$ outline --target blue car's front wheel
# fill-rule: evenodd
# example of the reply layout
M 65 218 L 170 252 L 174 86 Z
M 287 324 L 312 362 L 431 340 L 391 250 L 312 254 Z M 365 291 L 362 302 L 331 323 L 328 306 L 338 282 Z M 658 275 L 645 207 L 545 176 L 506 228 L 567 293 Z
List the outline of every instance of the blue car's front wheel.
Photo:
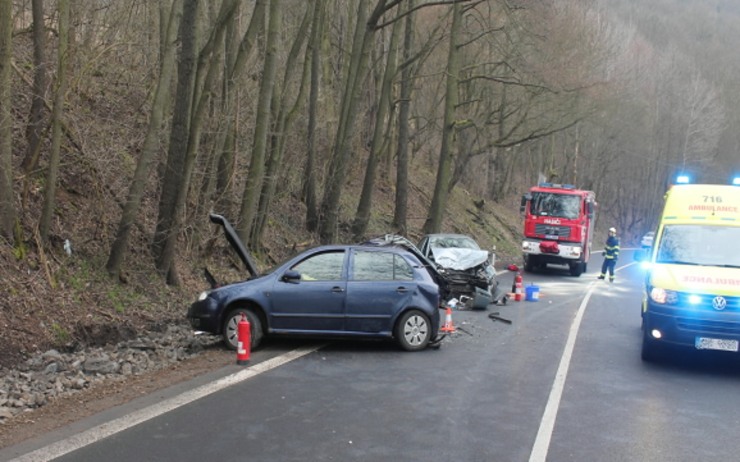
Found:
M 395 337 L 402 349 L 409 351 L 416 351 L 421 350 L 427 347 L 432 337 L 431 324 L 428 316 L 418 310 L 410 310 L 402 315 L 399 319 L 396 326 Z
M 238 345 L 238 324 L 240 321 L 243 313 L 246 317 L 250 325 L 250 349 L 256 349 L 261 342 L 263 335 L 263 330 L 261 321 L 258 315 L 252 309 L 240 307 L 235 309 L 230 310 L 224 321 L 223 330 L 223 337 L 226 345 L 231 349 L 236 350 Z

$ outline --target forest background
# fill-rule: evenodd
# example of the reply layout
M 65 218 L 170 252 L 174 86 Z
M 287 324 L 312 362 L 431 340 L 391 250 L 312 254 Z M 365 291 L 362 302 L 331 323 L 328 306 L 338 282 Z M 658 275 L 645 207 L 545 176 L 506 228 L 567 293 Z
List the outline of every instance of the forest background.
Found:
M 183 322 L 187 306 L 206 285 L 202 268 L 207 265 L 221 281 L 239 279 L 244 273 L 207 215 L 215 212 L 229 219 L 263 268 L 318 242 L 355 242 L 392 231 L 416 240 L 428 232 L 467 232 L 504 260 L 518 260 L 520 235 L 519 198 L 528 187 L 545 179 L 596 191 L 599 227 L 617 226 L 626 245 L 654 227 L 664 191 L 675 173 L 686 170 L 705 182 L 726 183 L 738 167 L 740 107 L 740 56 L 729 47 L 740 41 L 740 4 L 731 0 L 460 0 L 0 0 L 0 365 L 10 365 L 36 350 L 110 341 L 168 322 Z

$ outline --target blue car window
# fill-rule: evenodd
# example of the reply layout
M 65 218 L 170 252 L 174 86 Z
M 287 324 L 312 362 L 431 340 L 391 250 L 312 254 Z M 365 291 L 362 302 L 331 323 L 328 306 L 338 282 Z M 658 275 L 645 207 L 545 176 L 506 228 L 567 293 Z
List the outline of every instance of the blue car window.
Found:
M 353 268 L 351 280 L 361 280 L 370 281 L 393 280 L 394 266 L 394 254 L 383 252 L 374 252 L 356 251 L 354 254 Z
M 394 255 L 394 280 L 414 280 L 414 274 L 413 269 L 405 259 L 399 255 Z
M 413 280 L 414 276 L 413 267 L 401 256 L 393 253 L 385 252 L 354 251 L 351 279 L 357 281 L 379 281 L 402 280 Z
M 310 281 L 314 280 L 321 281 L 343 280 L 342 276 L 345 252 L 339 251 L 337 252 L 329 252 L 317 254 L 310 257 L 293 266 L 292 269 L 298 271 L 301 275 L 301 280 L 306 281 Z

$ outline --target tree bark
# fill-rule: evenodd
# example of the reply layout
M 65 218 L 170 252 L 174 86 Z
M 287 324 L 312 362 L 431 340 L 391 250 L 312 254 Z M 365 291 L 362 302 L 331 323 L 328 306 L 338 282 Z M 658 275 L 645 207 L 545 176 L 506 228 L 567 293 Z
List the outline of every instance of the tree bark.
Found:
M 322 243 L 331 243 L 336 239 L 339 211 L 339 201 L 345 180 L 346 171 L 349 163 L 352 151 L 350 141 L 358 110 L 357 103 L 359 91 L 367 66 L 369 41 L 374 31 L 368 23 L 367 7 L 365 2 L 359 2 L 358 6 L 351 57 L 346 76 L 339 121 L 335 139 L 333 156 L 330 164 L 319 215 L 320 219 L 319 235 Z M 385 0 L 379 0 L 375 11 L 384 6 Z
M 26 137 L 28 141 L 27 152 L 20 167 L 26 176 L 38 166 L 38 160 L 43 129 L 46 85 L 46 64 L 45 59 L 46 35 L 43 6 L 43 0 L 32 0 L 33 30 L 34 70 L 32 101 L 28 124 L 26 130 Z
M 170 85 L 175 67 L 175 60 L 176 40 L 178 27 L 182 13 L 182 0 L 175 0 L 168 14 L 168 21 L 161 21 L 166 24 L 166 35 L 158 81 L 154 94 L 148 128 L 122 214 L 117 231 L 106 266 L 108 273 L 112 276 L 118 276 L 128 242 L 131 228 L 134 224 L 139 210 L 145 189 L 147 180 L 150 174 L 159 149 L 159 138 L 170 93 Z
M 234 179 L 236 175 L 234 171 L 237 127 L 238 123 L 234 102 L 237 96 L 236 81 L 246 68 L 248 58 L 254 49 L 257 38 L 265 29 L 266 0 L 257 0 L 254 7 L 249 25 L 242 39 L 234 53 L 227 53 L 226 66 L 226 75 L 223 92 L 223 106 L 224 126 L 216 142 L 218 161 L 218 169 L 215 192 L 216 195 L 214 209 L 223 213 L 232 211 L 232 204 L 230 191 L 235 183 Z
M 442 218 L 444 214 L 448 197 L 448 186 L 450 181 L 453 152 L 452 148 L 455 129 L 455 114 L 458 101 L 459 59 L 459 51 L 456 41 L 461 30 L 462 16 L 462 6 L 459 2 L 452 5 L 452 24 L 450 32 L 450 40 L 448 53 L 445 103 L 440 151 L 437 174 L 433 196 L 426 221 L 423 228 L 425 234 L 437 233 L 441 231 Z
M 50 158 L 45 185 L 44 203 L 39 226 L 39 231 L 42 242 L 48 241 L 51 224 L 56 203 L 56 189 L 58 181 L 61 152 L 62 121 L 67 80 L 66 74 L 69 40 L 69 0 L 59 0 L 58 5 L 58 55 L 57 78 L 52 116 L 52 134 Z
M 196 20 L 199 0 L 183 0 L 183 14 L 179 30 L 180 54 L 175 102 L 167 159 L 160 183 L 162 187 L 159 203 L 157 224 L 153 244 L 157 270 L 168 279 L 168 283 L 177 284 L 177 275 L 171 268 L 174 257 L 174 246 L 168 245 L 170 234 L 177 234 L 175 210 L 178 197 L 178 191 L 183 187 L 185 170 L 185 165 L 192 103 L 194 95 L 196 48 L 198 32 Z
M 311 76 L 308 111 L 307 157 L 305 170 L 306 174 L 302 189 L 304 201 L 306 205 L 306 228 L 310 231 L 316 231 L 318 227 L 318 211 L 316 187 L 316 173 L 315 168 L 317 155 L 315 146 L 318 108 L 319 85 L 321 74 L 321 47 L 324 23 L 324 12 L 323 1 L 314 1 L 314 14 L 312 24 L 311 37 L 308 49 L 311 57 L 307 56 L 311 63 Z
M 409 168 L 408 162 L 409 142 L 409 119 L 412 85 L 413 67 L 409 64 L 414 44 L 414 14 L 410 13 L 406 16 L 403 51 L 403 60 L 406 64 L 402 71 L 400 92 L 396 171 L 396 189 L 394 215 L 392 227 L 401 235 L 405 235 L 407 231 L 407 215 Z M 407 0 L 407 11 L 411 12 L 415 5 L 415 0 Z
M 380 155 L 385 140 L 387 119 L 390 109 L 390 101 L 392 97 L 392 84 L 396 71 L 397 51 L 402 22 L 397 20 L 393 24 L 386 65 L 381 82 L 381 89 L 378 98 L 378 106 L 375 116 L 375 124 L 371 147 L 368 157 L 362 191 L 352 228 L 355 240 L 360 241 L 366 232 L 370 218 L 372 205 L 372 194 L 375 187 L 376 173 Z
M 277 50 L 282 22 L 280 0 L 273 0 L 270 4 L 265 59 L 259 93 L 254 139 L 250 162 L 250 166 L 243 195 L 237 230 L 237 234 L 243 242 L 247 242 L 255 216 L 262 185 L 264 180 L 265 163 L 268 135 L 270 125 L 271 107 L 277 63 Z
M 296 63 L 301 49 L 306 41 L 306 35 L 311 21 L 313 9 L 309 4 L 285 63 L 285 70 L 280 91 L 273 91 L 273 111 L 276 112 L 273 133 L 270 139 L 270 151 L 265 178 L 260 196 L 259 205 L 250 239 L 252 248 L 260 248 L 267 218 L 281 171 L 286 135 L 290 128 L 298 110 L 305 98 L 305 92 L 310 74 L 310 60 L 304 60 L 298 91 L 291 104 L 290 98 L 294 91 L 290 84 L 296 73 Z
M 170 216 L 170 228 L 165 238 L 164 247 L 158 262 L 158 268 L 162 271 L 167 271 L 167 282 L 171 285 L 179 285 L 179 278 L 173 263 L 174 259 L 177 240 L 181 230 L 185 212 L 185 205 L 190 187 L 193 170 L 196 162 L 202 129 L 207 109 L 207 105 L 216 76 L 220 55 L 222 48 L 216 45 L 222 43 L 227 24 L 236 7 L 237 0 L 229 0 L 223 2 L 204 48 L 200 51 L 194 81 L 191 87 L 192 91 L 191 99 L 193 103 L 190 113 L 190 121 L 186 131 L 187 137 L 186 146 L 181 165 L 180 180 L 176 187 L 173 205 Z M 196 31 L 195 38 L 196 45 L 198 35 Z
M 13 24 L 12 20 L 13 0 L 0 0 L 0 236 L 12 241 L 16 215 L 14 203 L 12 164 L 12 128 L 11 67 L 13 50 L 12 41 Z

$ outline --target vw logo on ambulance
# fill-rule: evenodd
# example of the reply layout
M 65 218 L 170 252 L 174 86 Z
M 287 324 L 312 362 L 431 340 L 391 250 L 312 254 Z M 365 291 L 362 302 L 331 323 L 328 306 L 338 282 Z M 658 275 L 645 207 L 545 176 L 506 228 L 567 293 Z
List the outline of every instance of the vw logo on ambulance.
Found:
M 712 301 L 712 305 L 715 310 L 720 311 L 724 310 L 727 306 L 727 302 L 725 298 L 721 296 L 716 296 Z

